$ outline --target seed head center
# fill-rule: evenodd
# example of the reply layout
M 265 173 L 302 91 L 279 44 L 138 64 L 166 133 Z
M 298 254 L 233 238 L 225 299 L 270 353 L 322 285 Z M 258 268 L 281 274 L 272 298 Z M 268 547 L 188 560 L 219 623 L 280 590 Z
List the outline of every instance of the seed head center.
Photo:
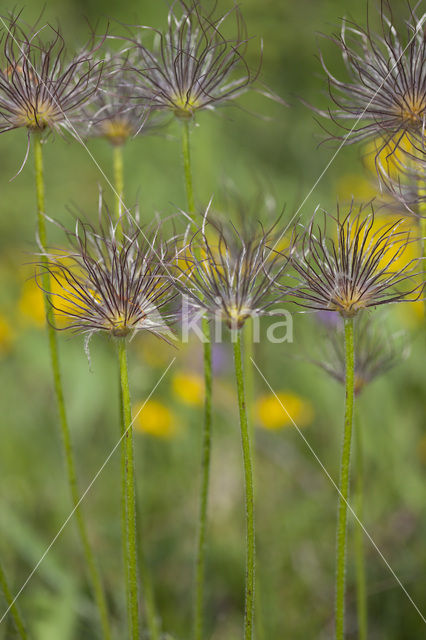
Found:
M 28 104 L 22 107 L 18 115 L 19 126 L 24 126 L 33 131 L 43 131 L 46 127 L 50 126 L 55 117 L 56 110 L 54 105 L 50 102 L 45 100 L 46 101 L 36 101 L 35 104 Z

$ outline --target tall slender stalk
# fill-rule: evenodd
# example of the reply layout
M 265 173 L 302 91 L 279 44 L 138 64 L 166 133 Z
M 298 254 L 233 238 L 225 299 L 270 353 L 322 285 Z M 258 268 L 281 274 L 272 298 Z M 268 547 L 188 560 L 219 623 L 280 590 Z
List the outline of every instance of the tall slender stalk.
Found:
M 243 343 L 244 374 L 245 392 L 247 407 L 247 412 L 250 438 L 252 443 L 253 451 L 252 465 L 254 478 L 255 476 L 255 464 L 256 460 L 255 443 L 255 398 L 254 369 L 252 360 L 254 347 L 254 323 L 253 318 L 249 317 L 244 324 Z M 256 575 L 255 619 L 255 630 L 257 640 L 265 640 L 265 631 L 262 610 L 262 602 L 260 590 L 261 591 L 259 575 Z
M 208 497 L 210 474 L 211 444 L 212 400 L 212 364 L 210 328 L 207 321 L 203 319 L 203 329 L 206 340 L 203 345 L 204 353 L 204 379 L 205 385 L 203 434 L 201 468 L 200 502 L 196 545 L 195 578 L 194 621 L 194 639 L 199 640 L 203 638 L 204 615 L 203 611 L 204 595 L 204 581 L 206 545 Z M 190 120 L 182 119 L 182 149 L 188 213 L 193 214 L 195 210 L 195 203 L 192 178 L 190 144 Z
M 344 322 L 345 330 L 345 360 L 346 364 L 345 387 L 345 415 L 343 443 L 341 457 L 337 530 L 336 542 L 337 550 L 336 575 L 335 634 L 336 640 L 344 640 L 345 602 L 346 564 L 347 530 L 347 504 L 349 493 L 350 462 L 354 403 L 354 322 L 353 318 L 345 318 Z
M 203 636 L 203 612 L 204 590 L 204 581 L 206 546 L 206 535 L 209 481 L 211 449 L 212 371 L 212 360 L 210 336 L 210 332 L 208 321 L 203 319 L 203 328 L 207 341 L 204 345 L 204 381 L 205 387 L 204 410 L 204 424 L 202 448 L 201 481 L 197 547 L 196 564 L 196 586 L 195 603 L 194 626 L 194 634 L 195 640 L 202 640 Z
M 128 560 L 127 537 L 126 532 L 127 528 L 126 485 L 126 441 L 124 436 L 125 432 L 125 424 L 123 402 L 123 397 L 121 383 L 121 375 L 119 375 L 119 394 L 120 416 L 121 436 L 122 436 L 120 449 L 121 459 L 121 518 L 122 540 L 122 550 L 124 571 L 127 572 L 128 564 Z M 122 201 L 124 189 L 123 158 L 122 145 L 117 146 L 113 146 L 113 170 L 115 205 L 115 213 L 117 221 L 120 219 L 122 208 Z M 127 588 L 128 582 L 126 576 L 126 595 L 127 611 L 129 616 L 130 600 L 130 595 Z M 117 226 L 117 233 L 120 238 L 120 230 Z
M 126 605 L 127 615 L 129 618 L 130 612 L 130 599 L 129 584 L 127 575 L 128 567 L 127 523 L 126 484 L 126 453 L 125 424 L 122 389 L 121 382 L 121 374 L 119 371 L 119 396 L 120 418 L 120 433 L 121 437 L 120 444 L 120 458 L 121 480 L 121 535 L 122 547 L 123 567 L 125 576 L 126 590 Z
M 13 597 L 12 593 L 9 588 L 5 573 L 0 562 L 0 585 L 4 595 L 6 602 L 10 609 L 17 632 L 22 640 L 27 640 L 28 638 L 27 632 L 18 608 L 16 604 L 12 604 L 13 602 Z
M 125 472 L 126 506 L 126 539 L 127 551 L 126 586 L 128 597 L 128 613 L 129 633 L 131 640 L 139 640 L 139 619 L 138 596 L 137 563 L 136 518 L 135 482 L 134 464 L 133 433 L 131 414 L 131 407 L 128 377 L 126 341 L 121 337 L 118 341 L 118 353 L 124 422 L 125 460 L 124 474 Z
M 156 608 L 151 576 L 145 561 L 145 555 L 140 541 L 137 547 L 138 564 L 145 606 L 147 626 L 151 640 L 160 640 L 160 628 Z M 126 575 L 126 598 L 128 615 L 130 615 L 131 607 L 131 600 L 127 575 L 129 560 L 127 540 L 127 494 L 126 471 L 126 438 L 122 436 L 121 445 L 121 476 L 122 480 L 121 493 L 121 516 L 123 565 Z M 123 145 L 113 146 L 114 183 L 116 207 L 115 206 L 117 220 L 119 220 L 123 210 L 124 180 L 123 151 Z M 124 436 L 125 428 L 122 386 L 119 379 L 119 390 L 121 435 Z M 136 496 L 136 520 L 140 521 L 137 506 Z
M 123 152 L 122 145 L 115 145 L 113 148 L 113 163 L 114 177 L 115 199 L 115 206 L 116 216 L 118 220 L 122 213 L 123 204 L 124 186 Z
M 138 558 L 138 564 L 145 611 L 149 636 L 149 640 L 160 640 L 161 634 L 160 622 L 158 618 L 152 582 L 151 573 L 147 565 L 144 552 L 143 545 L 138 544 L 137 548 Z M 141 520 L 138 507 L 136 507 L 137 511 L 137 520 L 139 524 Z M 135 502 L 138 506 L 138 501 Z
M 365 554 L 364 549 L 364 533 L 362 527 L 357 523 L 355 529 L 355 552 L 356 574 L 357 605 L 358 635 L 358 640 L 367 640 L 367 605 L 366 582 Z M 358 411 L 355 415 L 356 461 L 356 512 L 359 520 L 363 522 L 363 488 L 364 484 L 363 477 L 363 450 L 361 424 L 359 418 Z
M 111 636 L 106 600 L 96 561 L 90 545 L 85 522 L 79 502 L 80 498 L 77 482 L 74 458 L 70 433 L 67 420 L 59 361 L 58 347 L 54 324 L 54 312 L 48 301 L 47 292 L 51 290 L 48 269 L 43 269 L 42 282 L 47 323 L 48 338 L 56 399 L 58 407 L 69 487 L 74 508 L 79 533 L 83 547 L 86 562 L 95 598 L 99 611 L 104 640 L 109 640 Z M 45 198 L 43 164 L 42 144 L 39 134 L 33 134 L 37 208 L 38 236 L 41 249 L 45 253 L 47 244 L 45 218 Z M 47 258 L 42 255 L 42 262 L 47 263 Z
M 253 344 L 254 332 L 253 319 L 249 316 L 244 325 L 244 362 L 245 384 L 247 403 L 247 409 L 250 432 L 251 432 L 251 437 L 254 438 L 254 379 L 253 372 L 254 372 L 252 360 L 253 352 Z
M 182 150 L 184 167 L 186 191 L 188 209 L 188 213 L 193 214 L 195 211 L 195 203 L 192 178 L 190 146 L 190 119 L 182 119 Z
M 251 445 L 248 424 L 246 405 L 241 348 L 241 331 L 237 331 L 237 335 L 234 344 L 234 353 L 235 369 L 238 397 L 243 458 L 245 482 L 246 526 L 247 545 L 246 552 L 246 580 L 245 603 L 244 640 L 252 640 L 253 636 L 254 605 L 255 599 L 255 532 L 254 509 L 254 489 Z

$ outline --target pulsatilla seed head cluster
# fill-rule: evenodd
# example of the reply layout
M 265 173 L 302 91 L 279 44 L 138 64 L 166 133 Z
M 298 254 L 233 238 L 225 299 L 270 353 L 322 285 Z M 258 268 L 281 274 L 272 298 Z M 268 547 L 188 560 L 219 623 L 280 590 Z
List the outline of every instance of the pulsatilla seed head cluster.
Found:
M 299 232 L 295 232 L 291 254 L 291 261 L 296 274 L 296 285 L 291 297 L 298 305 L 315 310 L 329 310 L 339 312 L 343 317 L 352 318 L 364 309 L 389 303 L 418 300 L 425 285 L 417 280 L 421 274 L 420 259 L 408 257 L 407 247 L 414 241 L 409 231 L 402 226 L 403 221 L 375 223 L 375 214 L 372 205 L 370 211 L 362 207 L 357 211 L 352 208 L 343 217 L 338 207 L 337 217 L 323 212 L 321 224 L 316 221 L 321 214 L 317 211 L 310 223 Z
M 74 133 L 72 122 L 76 123 L 85 116 L 81 108 L 92 99 L 98 88 L 103 68 L 102 61 L 94 59 L 95 53 L 102 44 L 102 38 L 97 41 L 94 35 L 80 52 L 69 57 L 66 51 L 64 38 L 60 30 L 49 25 L 24 27 L 18 16 L 12 16 L 4 21 L 0 70 L 0 132 L 23 127 L 30 132 L 63 131 Z
M 266 230 L 259 226 L 256 232 L 247 237 L 240 233 L 231 225 L 225 228 L 221 224 L 214 222 L 207 224 L 205 219 L 203 226 L 192 238 L 177 264 L 178 276 L 175 281 L 176 287 L 187 296 L 194 308 L 203 309 L 208 318 L 222 319 L 231 329 L 241 329 L 248 318 L 271 314 L 275 306 L 285 298 L 277 287 L 278 280 L 284 277 L 288 264 L 288 257 L 279 253 L 271 251 L 270 247 L 274 244 L 275 226 Z
M 426 121 L 426 80 L 425 59 L 426 53 L 425 16 L 419 17 L 411 8 L 405 31 L 397 28 L 389 2 L 383 0 L 381 4 L 381 33 L 375 33 L 368 25 L 366 29 L 348 20 L 343 21 L 340 35 L 331 38 L 340 51 L 347 70 L 347 80 L 341 80 L 332 73 L 321 55 L 321 62 L 327 75 L 330 96 L 335 106 L 327 111 L 316 110 L 323 116 L 330 118 L 344 130 L 342 138 L 347 145 L 373 138 L 377 143 L 376 164 L 381 174 L 386 167 L 381 166 L 381 152 L 386 149 L 388 157 L 407 147 L 415 155 L 425 153 L 424 136 Z
M 145 330 L 167 339 L 171 334 L 169 326 L 175 317 L 170 304 L 176 294 L 168 276 L 168 264 L 171 241 L 164 243 L 160 236 L 160 226 L 142 231 L 127 214 L 117 222 L 113 222 L 104 206 L 101 216 L 101 223 L 98 229 L 84 221 L 78 219 L 74 232 L 66 231 L 70 248 L 67 252 L 58 251 L 49 253 L 46 263 L 40 265 L 41 272 L 46 270 L 57 285 L 54 292 L 48 292 L 51 304 L 59 316 L 65 319 L 65 328 L 90 336 L 97 332 L 103 332 L 118 338 L 124 338 L 140 331 Z
M 355 326 L 355 394 L 358 395 L 374 380 L 387 372 L 401 362 L 408 354 L 407 337 L 401 333 L 391 333 L 383 329 L 383 319 L 374 319 L 367 315 L 363 315 Z M 320 358 L 310 360 L 325 371 L 334 379 L 341 384 L 345 384 L 346 369 L 345 364 L 345 351 L 343 326 L 341 322 L 338 327 L 327 327 L 325 337 L 321 341 L 321 349 Z
M 239 9 L 236 5 L 224 15 L 216 17 L 213 12 L 205 13 L 200 2 L 196 0 L 185 2 L 181 0 L 173 3 L 168 15 L 168 27 L 164 32 L 148 27 L 141 27 L 141 39 L 134 38 L 133 69 L 139 76 L 140 89 L 138 96 L 151 110 L 167 111 L 182 119 L 191 119 L 199 110 L 210 109 L 234 99 L 246 91 L 258 77 L 259 69 L 252 72 L 245 57 L 248 40 L 245 25 Z M 221 33 L 225 22 L 229 22 L 233 17 L 235 21 L 236 33 L 231 39 Z M 153 34 L 153 45 L 149 48 L 142 43 L 146 30 Z
M 106 139 L 112 146 L 122 146 L 130 139 L 140 134 L 147 135 L 159 130 L 166 123 L 162 114 L 153 115 L 142 98 L 143 90 L 140 86 L 140 78 L 131 68 L 134 55 L 126 49 L 114 54 L 109 51 L 106 57 L 106 64 L 108 71 L 103 77 L 94 97 L 84 109 L 86 117 L 80 124 L 81 133 L 85 137 L 100 137 Z

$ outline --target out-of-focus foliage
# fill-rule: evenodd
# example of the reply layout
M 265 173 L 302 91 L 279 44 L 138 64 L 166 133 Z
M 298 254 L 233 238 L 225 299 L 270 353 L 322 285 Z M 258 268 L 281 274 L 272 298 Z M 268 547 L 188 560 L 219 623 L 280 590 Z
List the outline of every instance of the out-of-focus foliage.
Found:
M 18 177 L 10 183 L 25 155 L 26 137 L 22 130 L 1 135 L 0 277 L 0 556 L 17 591 L 71 510 L 59 438 L 40 295 L 32 279 L 35 242 L 35 203 L 32 158 Z M 317 55 L 317 32 L 338 32 L 340 17 L 347 13 L 363 23 L 366 3 L 347 0 L 241 1 L 250 36 L 249 61 L 255 66 L 263 38 L 263 81 L 291 105 L 288 109 L 257 94 L 246 95 L 238 106 L 199 115 L 192 137 L 196 200 L 201 210 L 213 194 L 218 209 L 224 210 L 229 185 L 248 201 L 261 195 L 262 218 L 286 205 L 283 221 L 295 213 L 335 151 L 318 143 L 323 133 L 299 97 L 325 109 L 328 103 Z M 140 407 L 172 359 L 177 358 L 135 425 L 141 539 L 151 572 L 164 629 L 175 638 L 189 638 L 202 424 L 202 353 L 197 340 L 176 349 L 151 337 L 138 336 L 130 345 L 130 368 L 133 406 Z M 258 562 L 258 640 L 330 638 L 333 618 L 334 539 L 336 492 L 300 436 L 284 416 L 281 424 L 268 388 L 254 370 L 255 392 Z M 363 392 L 357 411 L 365 442 L 365 526 L 417 604 L 425 601 L 425 413 L 426 377 L 421 327 L 421 305 L 403 305 L 387 313 L 386 321 L 394 328 L 407 328 L 412 346 L 410 357 Z M 243 479 L 230 343 L 214 348 L 214 430 L 207 577 L 208 637 L 212 640 L 226 640 L 241 636 L 244 580 L 244 530 Z M 256 344 L 255 359 L 273 386 L 298 414 L 305 435 L 333 478 L 337 479 L 343 411 L 343 389 L 307 362 L 314 357 L 322 334 L 313 314 L 294 315 L 294 344 Z M 118 377 L 113 342 L 97 337 L 92 340 L 90 368 L 79 337 L 59 335 L 66 398 L 81 488 L 85 489 L 119 438 Z M 97 619 L 86 581 L 83 559 L 73 522 L 68 524 L 19 599 L 36 640 L 96 639 Z M 130 141 L 125 148 L 125 202 L 130 206 L 139 201 L 142 219 L 174 214 L 185 205 L 179 122 L 166 130 Z M 112 150 L 104 140 L 90 140 L 89 152 L 76 142 L 50 137 L 45 146 L 47 214 L 69 225 L 71 204 L 96 218 L 99 184 L 107 201 L 114 201 L 105 177 L 112 178 Z M 125 602 L 121 563 L 119 453 L 114 455 L 83 502 L 105 583 L 119 638 Z M 64 0 L 46 5 L 42 20 L 60 20 L 70 49 L 87 38 L 85 16 L 101 32 L 124 33 L 124 24 L 166 25 L 167 2 Z M 423 623 L 373 547 L 366 540 L 370 639 L 409 640 L 422 637 Z M 374 197 L 373 173 L 362 166 L 360 149 L 342 150 L 300 211 L 306 219 L 318 203 L 333 210 L 336 200 Z M 353 557 L 350 553 L 348 583 L 348 639 L 357 638 Z M 42 11 L 45 2 L 34 0 L 22 14 L 29 23 Z M 321 45 L 332 69 L 344 71 L 326 40 Z M 7 622 L 0 625 L 0 638 L 14 637 Z M 62 241 L 53 227 L 49 237 Z

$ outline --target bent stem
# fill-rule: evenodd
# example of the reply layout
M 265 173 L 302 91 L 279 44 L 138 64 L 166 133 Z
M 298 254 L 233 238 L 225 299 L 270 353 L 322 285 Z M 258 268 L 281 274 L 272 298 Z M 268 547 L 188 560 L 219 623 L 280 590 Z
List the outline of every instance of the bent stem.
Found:
M 346 570 L 347 524 L 347 515 L 349 487 L 350 461 L 354 403 L 354 318 L 344 318 L 345 332 L 345 361 L 346 365 L 345 386 L 345 413 L 344 432 L 340 470 L 338 515 L 336 543 L 337 547 L 336 577 L 335 632 L 336 640 L 343 640 L 344 634 L 345 594 Z
M 80 497 L 77 482 L 74 458 L 70 433 L 67 420 L 59 361 L 58 347 L 54 324 L 54 315 L 53 310 L 48 300 L 48 293 L 51 289 L 49 272 L 44 268 L 42 276 L 43 293 L 47 323 L 48 338 L 55 393 L 59 413 L 65 459 L 67 471 L 68 482 L 80 537 L 91 582 L 100 617 L 104 640 L 110 640 L 111 634 L 105 596 L 98 568 L 90 545 L 85 522 L 80 505 Z M 39 134 L 33 134 L 37 207 L 38 239 L 43 255 L 41 260 L 43 264 L 47 266 L 46 247 L 45 202 L 42 145 Z
M 25 626 L 22 619 L 18 608 L 14 602 L 14 599 L 12 593 L 9 588 L 5 573 L 0 562 L 0 585 L 3 591 L 4 597 L 12 615 L 15 626 L 21 640 L 27 640 L 28 637 Z
M 205 387 L 204 408 L 204 420 L 202 452 L 200 498 L 196 562 L 196 584 L 195 603 L 194 626 L 194 634 L 195 640 L 202 640 L 203 636 L 203 612 L 206 541 L 208 497 L 210 469 L 211 447 L 211 422 L 212 400 L 212 361 L 210 328 L 207 320 L 203 318 L 203 331 L 208 341 L 204 344 L 204 383 Z
M 252 640 L 253 633 L 255 577 L 255 532 L 254 509 L 254 491 L 251 447 L 247 416 L 244 386 L 241 346 L 241 332 L 239 329 L 234 345 L 234 351 L 235 371 L 237 387 L 241 434 L 243 457 L 245 484 L 246 526 L 246 579 L 245 604 L 244 640 Z
M 135 481 L 134 468 L 133 433 L 132 425 L 130 395 L 128 377 L 126 341 L 121 337 L 118 341 L 118 353 L 121 387 L 124 424 L 125 460 L 124 468 L 125 482 L 126 528 L 126 545 L 127 549 L 126 558 L 126 591 L 128 595 L 128 614 L 129 632 L 131 640 L 139 640 L 139 622 L 138 599 L 137 566 L 136 521 Z
M 363 529 L 357 521 L 355 532 L 355 550 L 356 572 L 357 608 L 358 630 L 358 636 L 359 640 L 367 640 L 367 605 L 366 582 L 366 576 Z M 356 460 L 356 511 L 358 519 L 363 522 L 363 456 L 361 427 L 358 412 L 355 413 Z

